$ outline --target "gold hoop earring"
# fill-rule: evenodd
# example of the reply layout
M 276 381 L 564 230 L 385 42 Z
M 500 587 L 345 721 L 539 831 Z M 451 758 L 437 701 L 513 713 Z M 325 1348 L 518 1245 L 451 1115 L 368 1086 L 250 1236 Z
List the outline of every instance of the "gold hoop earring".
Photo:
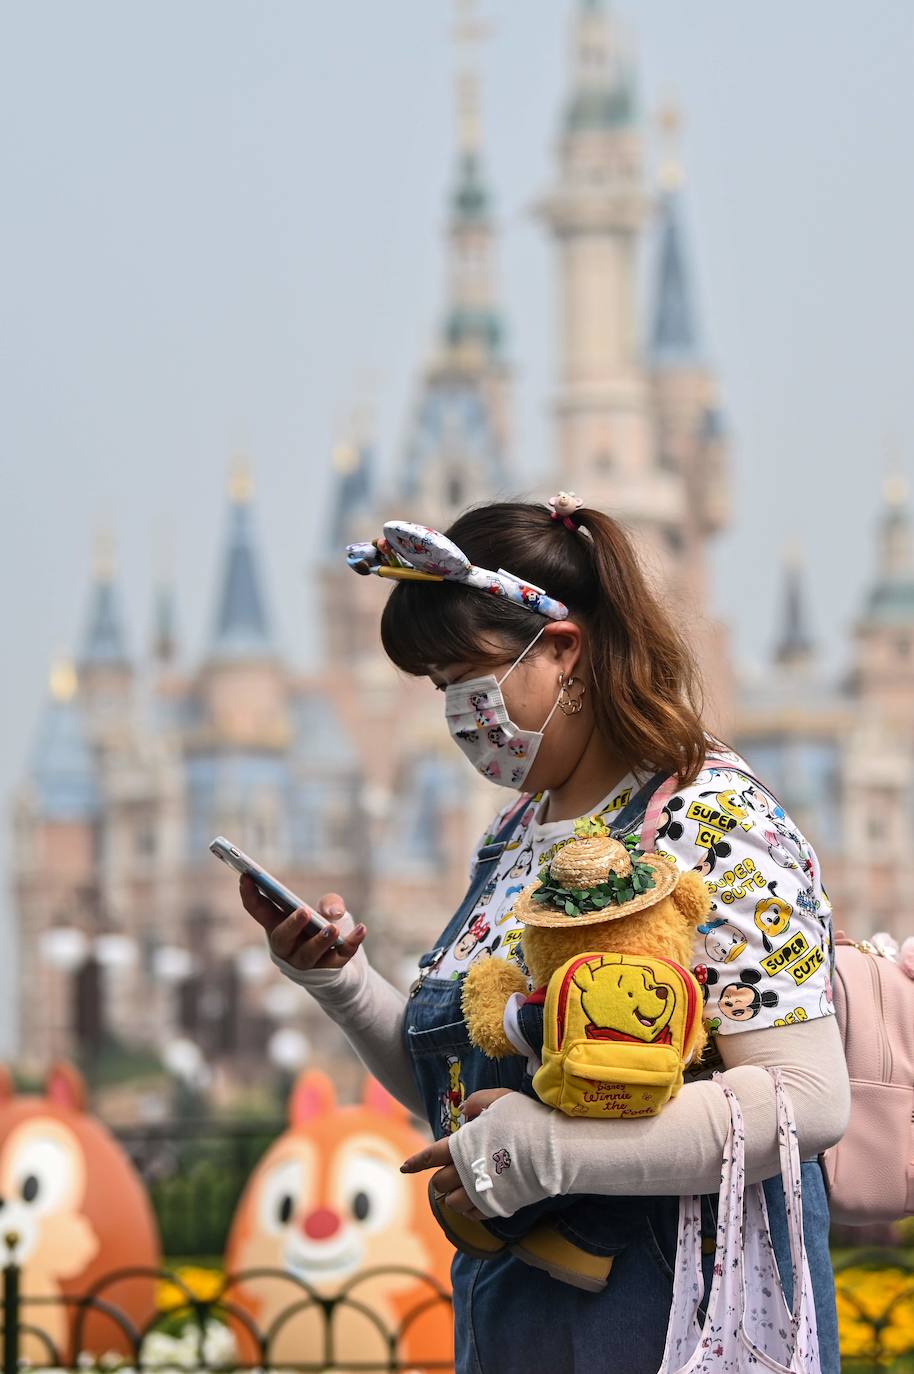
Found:
M 559 673 L 559 682 L 561 689 L 558 701 L 559 709 L 568 716 L 580 713 L 583 706 L 583 698 L 587 690 L 586 685 L 573 676 L 566 678 L 564 673 Z M 576 695 L 572 695 L 569 689 L 575 686 L 578 690 Z

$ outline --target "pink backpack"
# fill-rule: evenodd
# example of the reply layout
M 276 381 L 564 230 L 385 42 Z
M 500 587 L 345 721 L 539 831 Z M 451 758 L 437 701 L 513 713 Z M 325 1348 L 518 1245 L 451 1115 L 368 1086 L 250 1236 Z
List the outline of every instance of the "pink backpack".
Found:
M 914 940 L 904 942 L 898 961 L 868 941 L 854 942 L 842 931 L 835 932 L 836 956 L 834 999 L 847 1060 L 851 1087 L 850 1123 L 842 1139 L 824 1155 L 833 1221 L 851 1225 L 894 1221 L 914 1212 Z
M 824 1154 L 832 1221 L 850 1226 L 893 1221 L 914 1213 L 914 938 L 905 941 L 900 950 L 890 936 L 855 943 L 842 930 L 835 932 L 836 962 L 833 995 L 848 1066 L 851 1090 L 851 1110 L 848 1128 L 840 1141 Z M 670 778 L 655 793 L 645 815 L 639 843 L 645 850 L 653 847 L 664 806 L 679 788 L 676 778 Z M 708 755 L 707 765 L 732 768 L 755 782 L 760 781 L 725 757 Z

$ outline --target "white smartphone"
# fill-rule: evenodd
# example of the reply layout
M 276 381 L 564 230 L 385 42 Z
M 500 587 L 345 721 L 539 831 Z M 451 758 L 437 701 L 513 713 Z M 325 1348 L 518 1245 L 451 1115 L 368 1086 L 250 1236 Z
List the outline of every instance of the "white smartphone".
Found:
M 238 873 L 250 876 L 262 894 L 281 912 L 286 915 L 299 908 L 303 908 L 309 913 L 309 921 L 304 930 L 305 935 L 312 936 L 328 926 L 328 921 L 236 846 L 223 836 L 217 836 L 210 844 L 209 848 L 213 854 Z M 330 947 L 345 953 L 347 948 L 339 936 Z

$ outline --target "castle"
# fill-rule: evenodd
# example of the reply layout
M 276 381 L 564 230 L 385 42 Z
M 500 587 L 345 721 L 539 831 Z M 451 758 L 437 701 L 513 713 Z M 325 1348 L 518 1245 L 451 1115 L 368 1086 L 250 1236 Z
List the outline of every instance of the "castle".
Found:
M 226 1096 L 262 1078 L 265 1056 L 295 1063 L 295 1032 L 311 1033 L 323 1060 L 347 1061 L 342 1039 L 265 960 L 262 934 L 241 908 L 234 880 L 207 851 L 210 837 L 224 832 L 306 898 L 335 889 L 368 924 L 370 957 L 400 984 L 462 895 L 471 847 L 504 797 L 473 774 L 447 737 L 439 701 L 425 683 L 399 677 L 384 658 L 377 637 L 383 587 L 350 574 L 342 555 L 347 541 L 373 537 L 391 515 L 445 526 L 464 505 L 529 486 L 515 470 L 511 444 L 511 366 L 497 284 L 494 203 L 485 171 L 475 70 L 466 62 L 459 76 L 459 136 L 447 235 L 447 297 L 436 347 L 420 375 L 407 443 L 385 490 L 366 435 L 340 444 L 335 451 L 329 538 L 319 581 L 326 653 L 320 674 L 306 676 L 280 657 L 263 593 L 252 481 L 243 465 L 233 472 L 216 618 L 209 644 L 192 667 L 177 654 L 173 589 L 159 588 L 153 651 L 141 661 L 130 657 L 111 551 L 100 548 L 76 662 L 56 665 L 25 776 L 14 800 L 13 897 L 19 932 L 20 1062 L 37 1072 L 53 1057 L 106 1044 L 196 1047 L 202 1066 Z M 806 624 L 799 569 L 787 567 L 781 643 L 763 683 L 739 686 L 731 672 L 726 630 L 706 615 L 708 542 L 728 523 L 728 440 L 716 380 L 702 345 L 683 229 L 683 178 L 675 157 L 667 157 L 656 188 L 647 186 L 635 64 L 617 19 L 600 0 L 574 0 L 569 91 L 561 114 L 555 182 L 538 204 L 541 221 L 554 240 L 559 277 L 554 472 L 541 497 L 561 486 L 624 520 L 697 650 L 711 689 L 711 719 L 772 785 L 818 848 L 839 924 L 861 936 L 878 929 L 904 931 L 910 906 L 909 805 L 914 774 L 914 555 L 905 493 L 893 485 L 879 538 L 878 572 L 859 624 L 850 673 L 836 686 L 822 678 Z M 651 249 L 652 287 L 646 306 L 638 297 L 638 261 Z

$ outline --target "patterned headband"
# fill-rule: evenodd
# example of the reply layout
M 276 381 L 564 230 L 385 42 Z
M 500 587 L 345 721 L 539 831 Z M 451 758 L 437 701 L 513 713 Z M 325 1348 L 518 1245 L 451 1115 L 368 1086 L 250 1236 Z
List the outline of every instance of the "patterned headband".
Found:
M 389 521 L 384 524 L 384 536 L 374 541 L 347 545 L 347 561 L 355 572 L 403 580 L 449 581 L 507 598 L 520 605 L 554 620 L 565 620 L 569 615 L 565 604 L 547 595 L 545 591 L 502 569 L 494 572 L 474 565 L 446 535 L 423 525 L 400 521 Z

